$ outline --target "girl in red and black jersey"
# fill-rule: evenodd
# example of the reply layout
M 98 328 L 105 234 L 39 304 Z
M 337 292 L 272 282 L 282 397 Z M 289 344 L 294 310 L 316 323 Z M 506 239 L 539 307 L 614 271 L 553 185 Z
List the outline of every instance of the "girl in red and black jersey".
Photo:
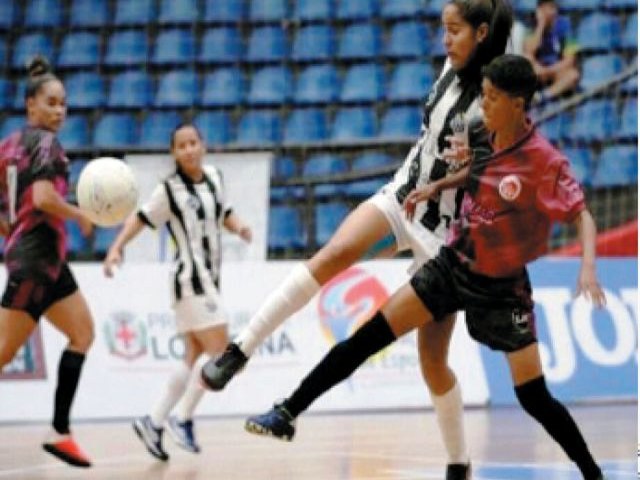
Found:
M 75 442 L 69 430 L 69 416 L 85 357 L 94 337 L 92 316 L 85 300 L 66 262 L 67 246 L 65 220 L 70 219 L 77 221 L 85 234 L 91 233 L 91 223 L 81 210 L 65 201 L 67 190 L 68 160 L 56 136 L 66 117 L 66 95 L 63 83 L 52 73 L 47 60 L 37 56 L 29 65 L 25 97 L 27 114 L 26 125 L 0 142 L 0 193 L 6 216 L 2 232 L 6 238 L 4 255 L 8 273 L 8 281 L 1 301 L 0 316 L 0 371 L 9 363 L 33 331 L 42 314 L 67 337 L 69 342 L 60 359 L 54 405 L 53 429 L 43 444 L 44 450 L 75 466 L 88 467 L 92 464 Z

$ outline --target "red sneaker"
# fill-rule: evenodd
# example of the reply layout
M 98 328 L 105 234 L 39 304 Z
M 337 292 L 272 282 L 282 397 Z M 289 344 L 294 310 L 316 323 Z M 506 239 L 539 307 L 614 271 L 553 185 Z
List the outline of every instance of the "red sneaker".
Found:
M 43 449 L 61 460 L 74 466 L 87 468 L 91 466 L 91 463 L 87 455 L 82 451 L 73 438 L 69 435 L 60 435 L 56 434 L 42 445 Z

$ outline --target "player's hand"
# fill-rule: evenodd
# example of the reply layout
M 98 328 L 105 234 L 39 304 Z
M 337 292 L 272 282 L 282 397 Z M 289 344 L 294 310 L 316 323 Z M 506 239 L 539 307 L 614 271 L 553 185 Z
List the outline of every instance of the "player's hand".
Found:
M 122 255 L 119 249 L 110 248 L 103 262 L 103 271 L 105 276 L 109 278 L 113 277 L 116 269 L 122 262 Z
M 243 226 L 239 229 L 238 234 L 238 236 L 247 243 L 251 243 L 252 239 L 252 232 L 249 226 Z
M 592 301 L 594 305 L 600 308 L 606 304 L 606 299 L 603 291 L 597 279 L 594 265 L 582 264 L 579 275 L 577 288 L 575 297 L 582 295 L 587 299 Z
M 453 170 L 457 170 L 467 165 L 471 159 L 471 149 L 465 141 L 451 134 L 444 139 L 449 142 L 449 147 L 443 151 L 443 158 Z
M 403 203 L 403 209 L 405 210 L 405 214 L 408 220 L 412 221 L 414 217 L 417 204 L 424 201 L 437 198 L 440 192 L 438 186 L 434 183 L 429 183 L 417 188 L 410 192 L 405 199 Z
M 93 233 L 94 226 L 92 222 L 86 215 L 82 214 L 77 220 L 81 233 L 84 237 L 88 237 Z

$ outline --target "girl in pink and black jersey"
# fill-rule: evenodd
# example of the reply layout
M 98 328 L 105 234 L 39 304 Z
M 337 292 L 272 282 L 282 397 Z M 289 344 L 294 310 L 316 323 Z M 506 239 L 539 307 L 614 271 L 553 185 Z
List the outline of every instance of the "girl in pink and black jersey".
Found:
M 475 340 L 504 353 L 510 367 L 515 393 L 523 409 L 544 427 L 579 469 L 585 480 L 604 480 L 604 476 L 568 410 L 549 392 L 542 369 L 536 334 L 531 285 L 525 265 L 546 253 L 548 237 L 553 220 L 573 224 L 578 231 L 583 251 L 577 291 L 593 301 L 596 306 L 602 306 L 606 300 L 597 278 L 595 266 L 595 223 L 585 204 L 583 192 L 570 171 L 568 160 L 534 129 L 526 114 L 538 82 L 532 66 L 526 58 L 513 55 L 503 55 L 493 60 L 483 71 L 483 123 L 490 133 L 493 154 L 476 156 L 471 161 L 460 218 L 452 226 L 451 237 L 435 257 L 424 264 L 403 287 L 398 290 L 376 314 L 348 339 L 338 343 L 304 379 L 294 393 L 265 414 L 249 417 L 245 428 L 253 433 L 291 439 L 295 431 L 295 420 L 316 399 L 335 385 L 348 377 L 367 359 L 415 328 L 444 321 L 453 312 L 464 309 L 468 331 Z M 419 186 L 404 206 L 411 215 L 415 202 L 422 202 L 430 198 L 429 188 Z
M 85 234 L 91 233 L 91 223 L 81 210 L 65 201 L 67 190 L 68 160 L 56 136 L 66 117 L 66 95 L 63 83 L 52 73 L 47 60 L 37 56 L 28 66 L 28 77 L 25 96 L 27 116 L 26 125 L 0 142 L 0 193 L 6 216 L 2 230 L 6 238 L 4 254 L 8 273 L 8 281 L 1 301 L 0 316 L 0 371 L 10 362 L 21 346 L 25 343 L 43 315 L 68 338 L 68 344 L 61 357 L 58 369 L 58 382 L 55 394 L 52 430 L 43 444 L 46 451 L 74 466 L 88 467 L 92 464 L 75 442 L 69 428 L 69 416 L 85 357 L 94 337 L 92 317 L 86 302 L 66 262 L 67 246 L 65 220 L 70 219 L 77 221 Z

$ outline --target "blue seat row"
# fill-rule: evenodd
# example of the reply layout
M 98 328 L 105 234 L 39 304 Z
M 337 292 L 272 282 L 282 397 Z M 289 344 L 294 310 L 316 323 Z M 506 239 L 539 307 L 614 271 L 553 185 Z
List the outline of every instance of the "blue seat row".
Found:
M 572 169 L 578 180 L 584 185 L 591 186 L 596 188 L 603 187 L 628 186 L 637 185 L 638 165 L 638 151 L 636 145 L 615 145 L 603 149 L 599 156 L 594 155 L 593 151 L 587 148 L 573 147 L 565 149 L 564 152 L 571 162 Z

